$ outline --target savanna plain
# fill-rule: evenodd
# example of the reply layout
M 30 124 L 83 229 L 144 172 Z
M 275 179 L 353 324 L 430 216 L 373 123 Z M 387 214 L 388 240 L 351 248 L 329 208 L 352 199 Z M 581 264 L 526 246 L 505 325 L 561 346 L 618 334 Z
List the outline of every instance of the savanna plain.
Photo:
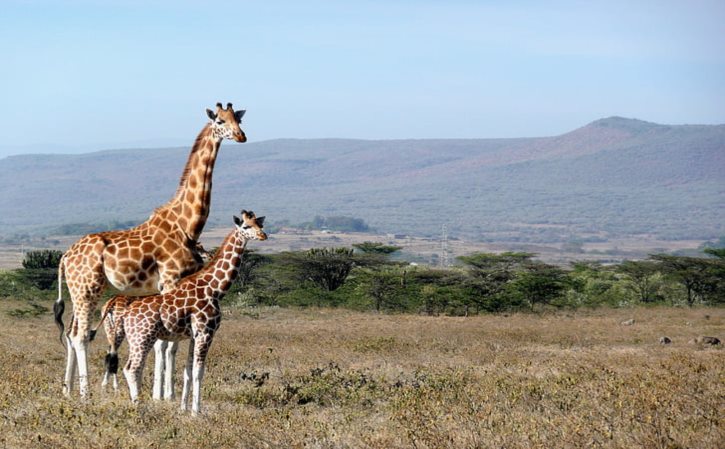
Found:
M 720 346 L 706 347 L 688 342 L 698 335 L 724 336 L 725 309 L 650 307 L 462 317 L 372 314 L 333 309 L 227 308 L 222 325 L 210 352 L 202 390 L 202 416 L 194 418 L 178 410 L 178 402 L 153 402 L 150 397 L 152 362 L 147 363 L 141 403 L 130 405 L 124 380 L 118 394 L 100 391 L 105 339 L 102 333 L 91 345 L 91 372 L 94 391 L 89 401 L 61 396 L 65 353 L 48 311 L 50 304 L 3 300 L 0 304 L 0 446 L 9 448 L 144 447 L 232 447 L 255 448 L 283 447 L 356 448 L 599 447 L 722 448 L 725 401 L 725 354 Z M 660 346 L 658 338 L 667 335 L 674 343 Z M 178 360 L 185 360 L 186 345 L 182 345 Z M 634 325 L 621 324 L 634 318 Z

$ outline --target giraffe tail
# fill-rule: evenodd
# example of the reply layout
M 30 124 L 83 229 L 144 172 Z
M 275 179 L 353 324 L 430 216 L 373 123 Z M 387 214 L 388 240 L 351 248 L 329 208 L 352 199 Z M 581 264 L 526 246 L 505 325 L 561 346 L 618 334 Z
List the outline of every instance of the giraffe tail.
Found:
M 90 331 L 90 342 L 94 339 L 98 329 L 99 329 L 105 320 L 108 315 L 111 314 L 114 308 L 115 302 L 113 298 L 105 303 L 101 312 L 101 316 L 100 320 L 96 326 Z
M 97 331 L 110 314 L 110 326 L 105 327 L 108 340 L 110 344 L 109 350 L 105 357 L 104 364 L 106 372 L 105 376 L 116 375 L 118 371 L 119 364 L 119 360 L 117 352 L 118 346 L 117 342 L 118 338 L 117 329 L 114 329 L 114 311 L 116 310 L 117 302 L 119 297 L 113 297 L 105 303 L 102 309 L 100 321 L 90 333 L 94 337 Z M 108 331 L 113 328 L 113 332 Z
M 64 271 L 64 257 L 62 257 L 59 264 L 58 271 L 58 297 L 53 306 L 54 318 L 55 322 L 58 327 L 60 331 L 59 337 L 61 344 L 63 344 L 64 324 L 62 318 L 64 312 L 65 306 L 62 296 L 62 282 Z

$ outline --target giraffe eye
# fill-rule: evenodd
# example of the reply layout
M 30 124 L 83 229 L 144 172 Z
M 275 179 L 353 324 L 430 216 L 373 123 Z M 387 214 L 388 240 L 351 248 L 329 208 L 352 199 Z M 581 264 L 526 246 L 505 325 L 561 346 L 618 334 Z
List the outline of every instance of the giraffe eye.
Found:
M 242 229 L 247 229 L 251 228 L 251 226 L 244 224 L 242 227 Z
M 220 119 L 217 119 L 216 123 L 219 124 L 223 124 L 225 123 L 224 120 Z

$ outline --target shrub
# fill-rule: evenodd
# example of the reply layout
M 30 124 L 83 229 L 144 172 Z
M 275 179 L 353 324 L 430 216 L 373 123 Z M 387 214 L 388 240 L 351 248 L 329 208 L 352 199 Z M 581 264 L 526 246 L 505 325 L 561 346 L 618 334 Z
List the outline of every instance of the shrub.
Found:
M 57 276 L 57 271 L 63 252 L 55 250 L 35 250 L 27 252 L 22 262 L 23 269 L 21 271 L 21 275 L 27 282 L 41 290 L 47 290 L 51 288 Z

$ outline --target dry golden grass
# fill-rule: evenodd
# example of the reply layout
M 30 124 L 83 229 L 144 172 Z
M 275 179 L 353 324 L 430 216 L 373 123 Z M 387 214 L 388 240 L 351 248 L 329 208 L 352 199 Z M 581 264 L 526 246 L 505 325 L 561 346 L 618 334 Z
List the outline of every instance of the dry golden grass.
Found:
M 725 309 L 648 308 L 586 311 L 546 315 L 485 316 L 465 318 L 373 315 L 337 310 L 309 310 L 263 309 L 252 313 L 238 309 L 228 313 L 210 353 L 203 389 L 203 416 L 195 419 L 177 410 L 178 403 L 155 403 L 149 399 L 151 363 L 147 367 L 141 405 L 130 406 L 124 381 L 120 395 L 95 393 L 89 402 L 61 397 L 64 354 L 50 315 L 7 314 L 28 305 L 8 300 L 0 303 L 0 447 L 268 447 L 539 447 L 552 448 L 605 447 L 722 448 L 725 401 L 725 354 L 721 348 L 704 348 L 686 343 L 697 335 L 723 336 Z M 92 382 L 99 387 L 105 343 L 102 335 L 92 346 Z M 656 342 L 664 334 L 673 339 L 673 345 L 661 346 Z M 619 324 L 634 317 L 632 327 Z

